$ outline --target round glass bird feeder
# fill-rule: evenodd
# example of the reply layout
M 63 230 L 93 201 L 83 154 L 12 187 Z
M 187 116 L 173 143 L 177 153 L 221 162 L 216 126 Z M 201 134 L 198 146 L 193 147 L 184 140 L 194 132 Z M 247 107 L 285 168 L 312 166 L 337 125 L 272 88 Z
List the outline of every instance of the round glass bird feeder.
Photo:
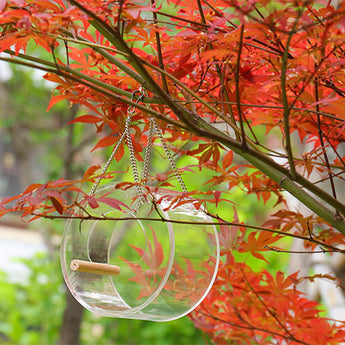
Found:
M 205 222 L 209 224 L 213 221 L 202 210 L 198 210 L 189 204 L 168 209 L 169 201 L 164 201 L 153 207 L 153 202 L 143 203 L 137 212 L 124 214 L 111 207 L 91 210 L 99 219 L 81 221 L 76 219 L 66 222 L 61 249 L 61 259 L 63 274 L 68 287 L 73 295 L 84 307 L 97 314 L 104 316 L 161 321 L 173 320 L 189 313 L 205 298 L 214 281 L 217 272 L 219 260 L 219 243 L 216 229 L 214 225 L 191 224 Z M 105 189 L 111 191 L 109 197 L 123 200 L 125 192 L 114 189 L 108 185 Z M 172 221 L 171 222 L 151 220 L 162 218 Z M 100 193 L 104 195 L 104 188 L 94 196 Z M 112 220 L 120 216 L 121 220 Z M 156 194 L 156 200 L 161 196 Z

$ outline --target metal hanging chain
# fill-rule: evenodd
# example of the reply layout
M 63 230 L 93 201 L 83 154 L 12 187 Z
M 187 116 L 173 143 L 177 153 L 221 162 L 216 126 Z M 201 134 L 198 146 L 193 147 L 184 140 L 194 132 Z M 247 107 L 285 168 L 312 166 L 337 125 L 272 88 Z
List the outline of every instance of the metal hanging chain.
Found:
M 130 163 L 134 180 L 136 184 L 136 192 L 139 197 L 138 201 L 137 208 L 144 202 L 143 190 L 140 182 L 139 173 L 132 140 L 130 132 L 130 127 L 133 115 L 135 111 L 135 106 L 130 106 L 127 111 L 128 115 L 125 124 L 125 129 L 102 170 L 91 189 L 90 194 L 92 196 L 94 195 L 105 173 L 108 169 L 122 142 L 126 139 L 126 143 L 129 151 Z M 159 138 L 166 156 L 167 156 L 170 165 L 173 170 L 176 177 L 183 192 L 187 192 L 188 191 L 171 153 L 165 140 L 162 132 L 155 121 L 154 117 L 149 117 L 150 123 L 147 145 L 145 153 L 142 177 L 142 181 L 146 180 L 148 176 L 149 166 L 153 142 L 153 136 L 156 131 Z M 135 94 L 139 93 L 139 96 L 136 101 L 138 104 L 145 96 L 145 95 L 141 86 L 140 89 L 133 92 L 131 96 L 131 101 L 134 101 Z
M 154 118 L 152 117 L 149 118 L 150 121 L 149 132 L 148 134 L 147 145 L 145 153 L 143 168 L 142 177 L 142 181 L 143 181 L 147 180 L 148 176 L 149 166 L 152 149 L 153 143 L 154 126 L 153 124 Z
M 139 182 L 139 176 L 132 142 L 130 135 L 127 143 L 130 153 L 131 162 L 132 170 L 136 172 L 136 189 L 138 197 L 137 202 L 134 208 L 135 211 L 137 211 L 141 205 L 145 203 L 144 191 L 142 186 Z M 141 181 L 145 182 L 147 180 L 150 160 L 152 150 L 153 138 L 154 128 L 150 117 L 150 124 L 147 144 L 145 152 L 143 168 Z
M 166 156 L 167 156 L 170 165 L 178 181 L 182 191 L 184 192 L 188 192 L 188 191 L 180 173 L 177 167 L 174 159 L 168 146 L 161 130 L 157 124 L 155 118 L 151 116 L 150 119 L 150 129 L 148 141 L 148 145 L 152 145 L 152 137 L 154 133 L 155 132 L 156 132 L 159 138 Z M 147 170 L 146 172 L 145 169 L 145 164 L 144 167 L 144 171 L 147 176 Z M 150 107 L 150 105 L 146 103 L 146 107 Z M 147 169 L 148 171 L 148 163 L 147 165 Z
M 156 133 L 157 133 L 163 147 L 165 154 L 167 157 L 169 161 L 169 163 L 174 172 L 175 176 L 176 177 L 183 192 L 188 192 L 188 191 L 180 173 L 176 165 L 175 161 L 167 144 L 164 138 L 163 134 L 161 130 L 158 126 L 154 118 L 150 118 L 152 119 L 152 123 Z
M 135 107 L 131 106 L 127 111 L 128 115 L 125 125 L 125 129 L 126 143 L 129 151 L 130 163 L 132 170 L 133 177 L 136 184 L 135 186 L 137 194 L 139 197 L 139 201 L 138 206 L 143 203 L 143 192 L 142 188 L 140 184 L 139 174 L 133 146 L 133 143 L 130 132 L 130 126 L 132 118 L 133 115 L 135 111 Z M 132 102 L 136 93 L 140 93 L 140 94 L 136 102 L 137 103 L 141 101 L 144 97 L 145 95 L 142 89 L 141 87 L 140 89 L 133 92 L 131 98 Z
M 135 106 L 132 106 L 127 110 L 128 116 L 125 123 L 125 129 L 119 140 L 116 144 L 111 154 L 101 172 L 99 176 L 96 180 L 90 191 L 89 195 L 92 196 L 94 195 L 105 173 L 108 169 L 114 157 L 119 149 L 125 138 L 128 146 L 131 145 L 133 155 L 130 153 L 131 161 L 131 165 L 135 182 L 138 182 L 139 182 L 139 178 L 132 142 L 130 136 L 130 130 L 129 130 L 131 122 L 132 116 L 135 110 Z M 144 94 L 141 87 L 139 90 L 135 90 L 131 96 L 131 101 L 133 101 L 135 96 L 139 91 L 140 95 L 136 101 L 136 103 L 140 102 L 143 98 Z M 137 184 L 138 188 L 140 189 L 138 183 Z M 141 191 L 137 194 L 141 194 Z M 131 152 L 130 148 L 129 147 L 130 152 Z
M 176 177 L 183 192 L 188 192 L 187 188 L 177 167 L 174 159 L 161 131 L 156 122 L 154 117 L 149 117 L 150 125 L 147 144 L 144 160 L 144 165 L 142 175 L 142 181 L 147 180 L 153 141 L 153 135 L 155 131 L 159 138 L 170 165 Z M 133 176 L 136 183 L 137 194 L 140 196 L 140 202 L 144 202 L 143 193 L 142 187 L 140 185 L 139 174 L 138 170 L 131 136 L 130 135 L 130 125 L 132 116 L 135 111 L 135 107 L 131 106 L 128 110 L 129 115 L 126 121 L 125 132 L 126 130 L 126 142 L 129 149 L 130 157 L 130 161 L 133 173 Z M 143 99 L 145 95 L 142 88 L 141 88 L 132 94 L 132 101 L 136 92 L 140 93 L 137 102 Z
M 92 196 L 94 195 L 103 177 L 103 176 L 108 169 L 110 165 L 122 142 L 124 141 L 125 137 L 125 132 L 124 132 L 115 146 L 111 154 L 101 172 L 99 176 L 96 180 L 90 191 L 89 195 Z

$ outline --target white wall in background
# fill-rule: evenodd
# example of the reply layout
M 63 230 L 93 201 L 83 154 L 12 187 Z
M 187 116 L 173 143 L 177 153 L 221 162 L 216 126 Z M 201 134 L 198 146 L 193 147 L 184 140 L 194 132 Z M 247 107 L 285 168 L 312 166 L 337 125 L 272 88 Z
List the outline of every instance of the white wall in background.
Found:
M 25 265 L 17 260 L 20 258 L 29 258 L 33 257 L 35 253 L 46 251 L 46 249 L 41 236 L 38 232 L 31 231 L 26 229 L 19 229 L 0 225 L 0 270 L 8 273 L 10 280 L 14 282 L 25 281 L 28 275 L 28 271 Z

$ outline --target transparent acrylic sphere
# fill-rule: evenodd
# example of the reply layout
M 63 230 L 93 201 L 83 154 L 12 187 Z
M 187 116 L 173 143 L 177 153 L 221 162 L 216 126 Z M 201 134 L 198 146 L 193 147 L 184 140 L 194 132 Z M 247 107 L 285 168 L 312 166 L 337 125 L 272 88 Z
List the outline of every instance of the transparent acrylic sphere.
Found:
M 126 214 L 108 206 L 89 211 L 92 215 L 100 216 L 104 215 L 108 218 L 123 218 L 127 220 L 69 220 L 65 226 L 61 248 L 61 262 L 63 274 L 67 285 L 73 295 L 84 307 L 97 314 L 105 316 L 161 321 L 172 320 L 183 316 L 192 311 L 206 296 L 214 281 L 217 272 L 219 260 L 219 245 L 217 232 L 214 225 L 200 225 L 180 223 L 179 222 L 212 222 L 211 218 L 201 211 L 188 204 L 164 211 L 168 204 L 164 201 L 155 209 L 152 203 L 143 204 L 135 214 L 130 212 Z M 71 270 L 70 265 L 73 260 L 81 260 L 93 263 L 103 263 L 120 267 L 119 275 L 98 274 Z M 126 197 L 126 193 L 120 190 L 113 190 L 113 184 L 100 190 L 101 193 L 110 192 L 109 196 L 123 201 Z M 161 217 L 177 222 L 151 221 Z

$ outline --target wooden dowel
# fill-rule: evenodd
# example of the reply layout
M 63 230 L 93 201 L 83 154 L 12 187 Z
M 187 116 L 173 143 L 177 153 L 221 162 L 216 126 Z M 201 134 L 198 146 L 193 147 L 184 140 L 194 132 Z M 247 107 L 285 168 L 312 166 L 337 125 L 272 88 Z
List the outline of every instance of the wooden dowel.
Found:
M 118 266 L 108 264 L 100 263 L 96 263 L 82 260 L 78 260 L 74 259 L 76 260 L 72 260 L 70 264 L 70 268 L 72 271 L 76 271 L 90 273 L 105 275 L 115 276 L 119 274 L 120 272 L 120 267 Z

